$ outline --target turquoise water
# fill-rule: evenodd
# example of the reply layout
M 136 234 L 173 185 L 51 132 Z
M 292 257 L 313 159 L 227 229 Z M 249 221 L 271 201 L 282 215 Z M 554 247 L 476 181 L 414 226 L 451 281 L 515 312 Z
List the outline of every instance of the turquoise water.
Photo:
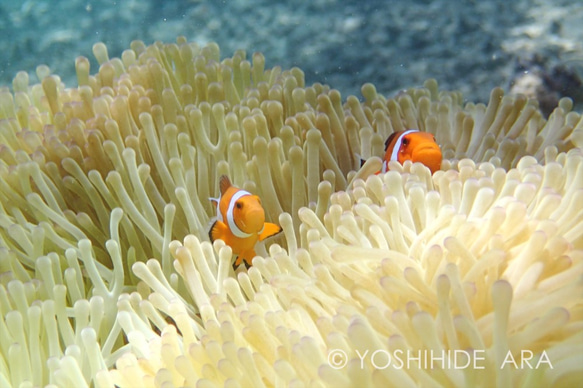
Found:
M 330 0 L 273 2 L 267 1 L 135 1 L 32 1 L 18 2 L 2 0 L 0 5 L 0 85 L 9 86 L 17 71 L 24 70 L 33 76 L 37 65 L 46 64 L 69 86 L 76 86 L 74 67 L 75 58 L 81 55 L 90 58 L 96 72 L 91 46 L 99 40 L 107 44 L 110 56 L 119 56 L 136 38 L 148 44 L 156 40 L 173 42 L 179 34 L 199 43 L 214 41 L 220 45 L 224 56 L 231 55 L 234 50 L 263 51 L 268 66 L 299 67 L 305 70 L 307 81 L 327 83 L 346 94 L 359 94 L 360 86 L 366 82 L 373 82 L 379 91 L 389 95 L 403 88 L 421 85 L 426 78 L 436 78 L 442 87 L 461 90 L 469 101 L 487 101 L 490 90 L 497 85 L 508 89 L 517 72 L 517 59 L 539 54 L 547 58 L 549 66 L 582 58 L 582 29 L 576 21 L 583 20 L 583 14 L 575 2 L 563 0 L 475 1 L 452 2 L 448 1 L 334 1 Z

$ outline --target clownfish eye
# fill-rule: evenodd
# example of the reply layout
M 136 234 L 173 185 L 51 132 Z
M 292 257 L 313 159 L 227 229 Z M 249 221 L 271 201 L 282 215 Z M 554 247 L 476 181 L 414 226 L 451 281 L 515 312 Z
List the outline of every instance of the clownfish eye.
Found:
M 243 208 L 243 204 L 240 202 L 236 202 L 235 206 L 236 206 L 237 209 L 241 209 Z
M 402 140 L 402 144 L 403 146 L 407 146 L 409 143 L 409 139 L 405 137 Z

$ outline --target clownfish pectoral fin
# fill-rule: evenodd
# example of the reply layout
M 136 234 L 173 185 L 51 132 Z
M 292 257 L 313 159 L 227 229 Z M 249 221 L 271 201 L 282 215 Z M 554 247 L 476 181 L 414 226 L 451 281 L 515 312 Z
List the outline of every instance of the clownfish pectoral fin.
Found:
M 259 241 L 263 241 L 265 239 L 275 235 L 281 232 L 282 228 L 278 225 L 271 223 L 266 222 L 262 231 L 259 235 Z
M 219 204 L 219 198 L 215 198 L 209 197 L 209 199 L 213 204 L 215 206 Z
M 219 179 L 219 187 L 221 195 L 224 195 L 225 193 L 232 185 L 229 179 L 226 175 L 222 175 Z
M 212 242 L 213 242 L 218 239 L 224 239 L 228 230 L 228 226 L 220 220 L 216 220 L 212 225 L 209 231 L 209 237 L 211 241 Z

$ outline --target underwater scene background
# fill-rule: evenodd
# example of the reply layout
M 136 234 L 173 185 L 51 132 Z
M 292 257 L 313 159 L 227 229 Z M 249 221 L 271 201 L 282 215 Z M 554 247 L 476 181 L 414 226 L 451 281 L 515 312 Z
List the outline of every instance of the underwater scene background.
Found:
M 3 1 L 0 6 L 0 85 L 10 85 L 17 71 L 24 70 L 33 74 L 37 65 L 45 64 L 69 86 L 76 86 L 74 59 L 80 55 L 90 58 L 94 71 L 97 67 L 90 48 L 99 40 L 107 45 L 110 56 L 119 57 L 132 40 L 173 42 L 179 34 L 197 43 L 217 42 L 226 56 L 239 49 L 264 52 L 267 66 L 298 67 L 303 68 L 308 83 L 322 82 L 347 94 L 360 95 L 360 86 L 366 82 L 374 83 L 381 94 L 391 94 L 403 88 L 419 86 L 428 78 L 435 78 L 444 89 L 460 90 L 469 101 L 487 102 L 491 88 L 498 86 L 507 89 L 527 71 L 543 79 L 544 97 L 557 100 L 549 94 L 574 97 L 577 103 L 582 100 L 581 92 L 572 86 L 580 81 L 583 57 L 583 8 L 579 2 L 570 0 L 468 1 L 457 2 L 416 0 L 408 1 L 337 1 L 333 0 L 297 1 L 102 1 Z M 520 85 L 520 92 L 529 86 Z
M 582 8 L 579 1 L 554 0 L 520 1 L 191 1 L 140 1 L 0 1 L 0 387 L 427 387 L 574 387 L 583 381 L 583 118 L 581 111 Z

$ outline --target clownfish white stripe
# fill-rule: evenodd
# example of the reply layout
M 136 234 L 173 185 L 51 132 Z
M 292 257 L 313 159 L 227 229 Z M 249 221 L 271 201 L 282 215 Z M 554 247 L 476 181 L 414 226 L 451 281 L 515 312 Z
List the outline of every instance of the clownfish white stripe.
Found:
M 420 132 L 416 129 L 412 129 L 410 130 L 404 131 L 397 139 L 393 147 L 391 154 L 390 160 L 394 161 L 398 161 L 398 154 L 402 144 L 403 137 L 411 133 Z
M 382 171 L 382 173 L 386 173 L 388 170 L 388 163 L 385 159 L 382 163 L 381 173 Z
M 214 198 L 210 197 L 209 200 L 212 201 L 216 202 L 217 219 L 223 222 L 224 221 L 222 215 L 220 211 L 219 205 L 221 200 L 221 196 L 220 194 L 218 198 Z
M 243 238 L 247 238 L 253 235 L 244 232 L 236 225 L 233 214 L 233 210 L 235 206 L 237 200 L 244 196 L 248 196 L 252 195 L 248 192 L 243 190 L 238 190 L 232 197 L 229 204 L 226 215 L 227 217 L 227 223 L 231 231 L 236 237 Z

